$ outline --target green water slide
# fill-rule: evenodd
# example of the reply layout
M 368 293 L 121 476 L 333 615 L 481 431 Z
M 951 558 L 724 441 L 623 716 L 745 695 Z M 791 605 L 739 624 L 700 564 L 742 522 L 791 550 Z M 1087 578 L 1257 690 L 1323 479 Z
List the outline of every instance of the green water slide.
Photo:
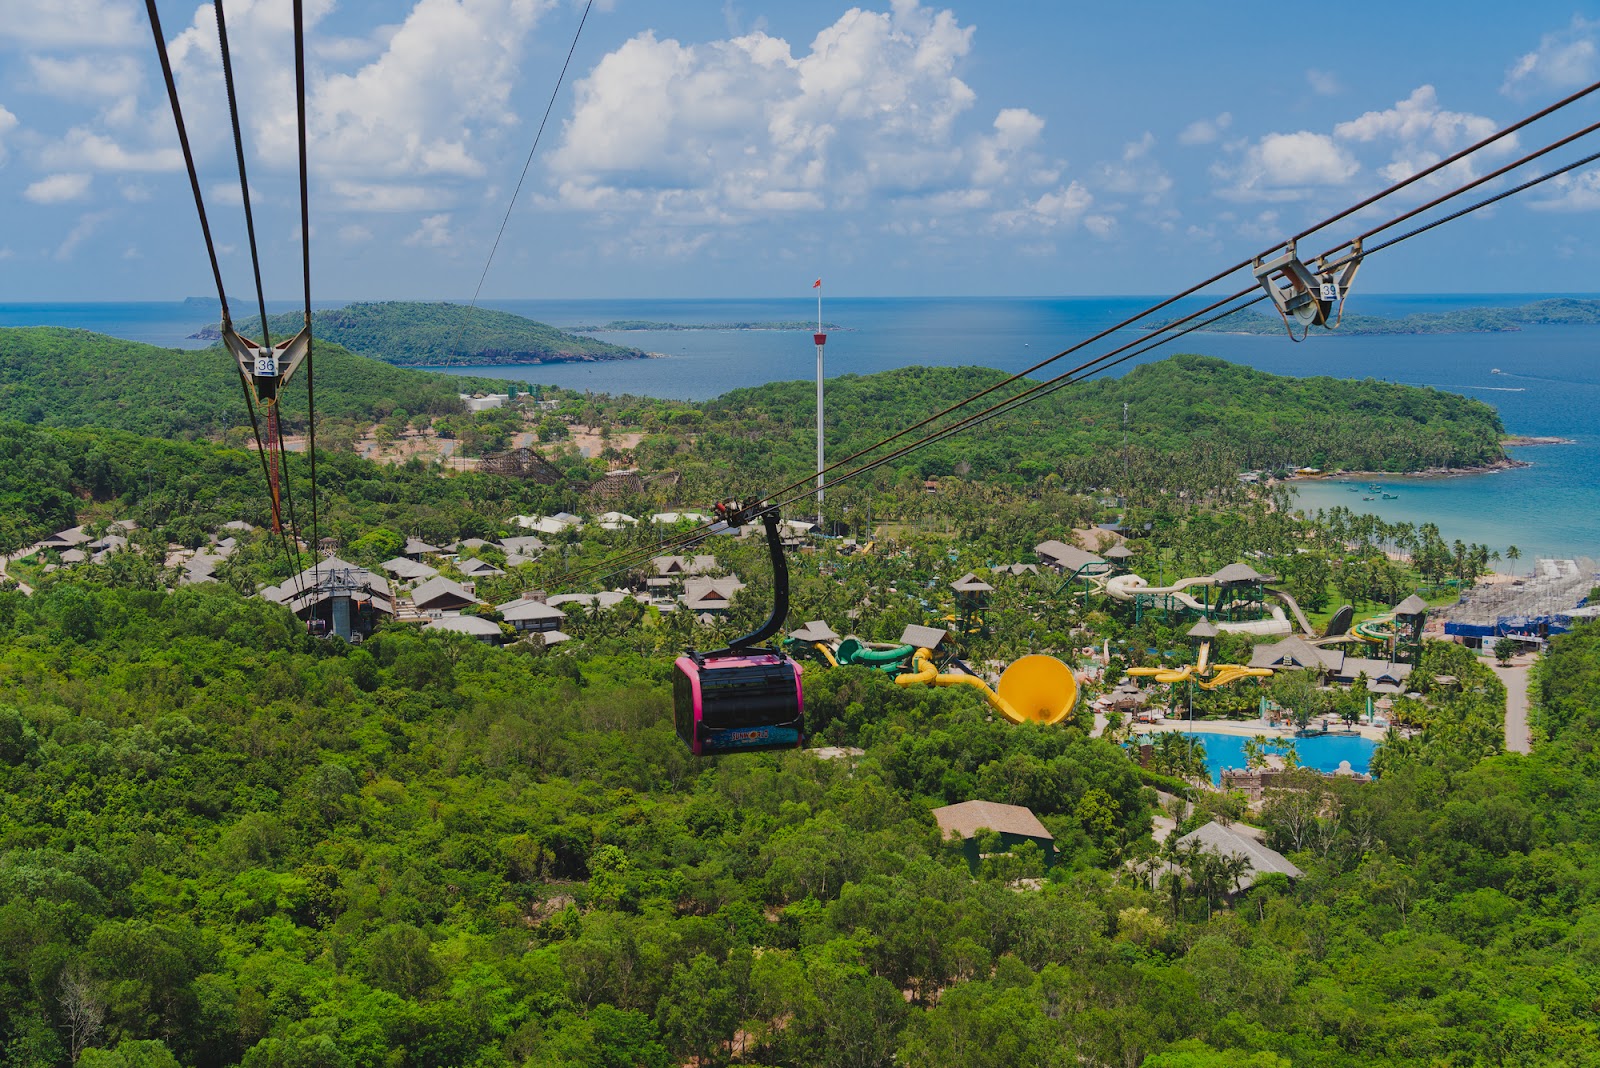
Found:
M 910 662 L 916 652 L 916 647 L 909 645 L 872 647 L 855 637 L 846 637 L 839 644 L 836 655 L 839 665 L 858 664 L 883 671 L 898 673 Z

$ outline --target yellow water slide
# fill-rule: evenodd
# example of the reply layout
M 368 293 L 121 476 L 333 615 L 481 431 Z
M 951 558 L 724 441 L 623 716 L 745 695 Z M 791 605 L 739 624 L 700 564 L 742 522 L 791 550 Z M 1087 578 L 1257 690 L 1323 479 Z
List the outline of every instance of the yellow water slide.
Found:
M 912 671 L 895 677 L 896 685 L 970 686 L 981 691 L 992 708 L 1013 723 L 1035 722 L 1045 724 L 1058 723 L 1070 716 L 1077 700 L 1078 688 L 1076 680 L 1068 666 L 1054 657 L 1037 654 L 1025 656 L 1011 664 L 1000 677 L 997 693 L 976 675 L 940 673 L 934 663 L 931 650 L 922 647 L 914 654 Z
M 1126 674 L 1130 676 L 1153 678 L 1157 683 L 1169 684 L 1192 680 L 1203 689 L 1210 690 L 1247 678 L 1267 678 L 1273 675 L 1272 669 L 1232 664 L 1209 664 L 1210 642 L 1201 642 L 1197 665 L 1185 665 L 1179 668 L 1157 667 L 1136 667 L 1127 669 Z

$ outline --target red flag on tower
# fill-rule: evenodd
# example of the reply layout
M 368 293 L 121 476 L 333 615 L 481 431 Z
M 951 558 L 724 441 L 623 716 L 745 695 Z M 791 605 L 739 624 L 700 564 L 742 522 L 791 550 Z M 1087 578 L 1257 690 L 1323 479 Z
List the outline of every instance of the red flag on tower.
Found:
M 813 288 L 819 288 L 822 283 L 820 278 L 813 283 Z

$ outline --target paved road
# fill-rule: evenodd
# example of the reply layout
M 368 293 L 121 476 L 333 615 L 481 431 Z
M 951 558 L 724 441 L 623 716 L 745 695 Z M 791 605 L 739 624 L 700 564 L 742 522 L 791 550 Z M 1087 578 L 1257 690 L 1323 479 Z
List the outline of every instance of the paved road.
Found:
M 1505 746 L 1507 751 L 1527 754 L 1532 750 L 1528 722 L 1528 687 L 1531 658 L 1518 657 L 1510 667 L 1491 666 L 1507 688 L 1507 706 L 1505 722 Z

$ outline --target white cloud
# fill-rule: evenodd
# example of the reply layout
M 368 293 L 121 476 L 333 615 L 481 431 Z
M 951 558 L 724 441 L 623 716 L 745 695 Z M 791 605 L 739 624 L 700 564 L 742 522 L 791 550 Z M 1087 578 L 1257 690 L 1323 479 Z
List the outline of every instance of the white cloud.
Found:
M 1497 129 L 1496 123 L 1487 117 L 1444 110 L 1438 106 L 1436 90 L 1430 85 L 1423 85 L 1414 90 L 1409 97 L 1382 111 L 1369 111 L 1356 119 L 1337 124 L 1334 131 L 1340 139 L 1367 142 L 1384 139 L 1427 143 L 1442 149 L 1452 148 L 1482 138 Z
M 16 116 L 3 106 L 0 106 L 0 166 L 8 160 L 5 144 L 6 135 L 17 128 L 20 124 Z
M 1154 135 L 1147 131 L 1140 139 L 1126 144 L 1120 162 L 1102 162 L 1097 169 L 1098 187 L 1115 194 L 1140 196 L 1146 205 L 1154 206 L 1173 188 L 1173 180 L 1160 166 L 1148 158 L 1156 143 Z
M 44 205 L 61 203 L 83 199 L 88 193 L 92 183 L 92 176 L 85 173 L 61 173 L 48 176 L 33 183 L 26 188 L 23 195 L 27 199 L 35 203 Z
M 323 50 L 308 87 L 309 158 L 318 172 L 361 184 L 394 182 L 413 187 L 417 178 L 454 179 L 482 175 L 487 143 L 520 123 L 511 97 L 525 40 L 541 14 L 553 7 L 556 0 L 417 0 L 399 25 L 382 27 L 360 40 L 338 39 Z M 290 48 L 289 6 L 255 0 L 230 7 L 229 32 L 237 70 L 260 71 L 244 104 L 251 145 L 262 159 L 286 168 L 293 166 L 298 150 L 291 66 L 282 61 Z M 200 101 L 190 128 L 227 130 L 214 20 L 206 6 L 170 46 L 185 100 Z M 409 187 L 393 198 L 367 197 L 366 210 L 410 210 L 418 199 Z M 318 0 L 306 6 L 308 29 L 321 21 L 333 7 L 332 0 Z M 327 69 L 374 56 L 354 70 Z
M 1043 194 L 1020 208 L 994 213 L 991 222 L 998 228 L 1005 231 L 1034 233 L 1059 227 L 1070 227 L 1082 220 L 1094 202 L 1094 196 L 1077 181 Z
M 28 60 L 32 70 L 34 86 L 43 92 L 67 99 L 123 98 L 133 96 L 142 84 L 142 73 L 138 62 L 130 55 L 92 57 L 81 55 L 68 59 L 29 55 Z
M 14 255 L 13 250 L 8 247 L 0 247 L 0 261 L 11 259 Z
M 952 12 L 927 9 L 912 0 L 896 0 L 890 13 L 852 9 L 815 36 L 808 51 L 797 54 L 788 42 L 759 31 L 695 46 L 643 32 L 603 58 L 576 86 L 577 103 L 551 164 L 558 198 L 566 206 L 599 211 L 633 211 L 708 224 L 736 223 L 766 212 L 862 207 L 880 200 L 918 200 L 972 187 L 1002 185 L 1019 165 L 1039 169 L 1027 150 L 1037 141 L 1044 120 L 1019 107 L 1000 112 L 987 134 L 963 138 L 954 127 L 976 98 L 955 70 L 971 49 L 972 28 L 960 26 Z
M 1331 72 L 1314 69 L 1307 69 L 1306 74 L 1306 80 L 1313 92 L 1321 96 L 1334 96 L 1343 92 L 1343 87 L 1336 75 Z
M 367 227 L 357 224 L 351 224 L 341 227 L 338 231 L 338 236 L 342 242 L 353 244 L 372 240 L 373 232 Z
M 1045 124 L 1044 119 L 1023 108 L 1008 108 L 1000 111 L 993 123 L 995 134 L 979 138 L 975 149 L 976 161 L 972 176 L 973 182 L 981 185 L 999 182 L 1007 177 L 1017 156 L 1037 143 Z
M 1199 119 L 1189 124 L 1178 136 L 1179 143 L 1185 145 L 1194 145 L 1209 144 L 1217 141 L 1232 124 L 1232 115 L 1228 112 L 1223 112 L 1212 119 Z
M 1102 214 L 1086 215 L 1083 220 L 1085 228 L 1092 234 L 1102 239 L 1108 239 L 1114 236 L 1117 231 L 1118 225 L 1116 218 L 1112 216 Z
M 1540 90 L 1566 90 L 1576 88 L 1594 81 L 1600 64 L 1600 53 L 1595 40 L 1600 31 L 1600 21 L 1587 20 L 1575 15 L 1572 22 L 1563 30 L 1543 35 L 1537 49 L 1522 56 L 1509 68 L 1501 91 L 1508 95 L 1523 97 Z
M 1445 110 L 1438 105 L 1436 90 L 1430 85 L 1423 85 L 1389 109 L 1367 112 L 1356 119 L 1338 124 L 1333 131 L 1343 141 L 1362 143 L 1395 142 L 1390 162 L 1378 170 L 1390 182 L 1402 180 L 1435 163 L 1450 153 L 1482 139 L 1498 129 L 1498 124 L 1488 117 Z M 1475 176 L 1474 155 L 1430 177 L 1431 185 L 1454 184 Z M 1481 150 L 1483 159 L 1510 154 L 1517 146 L 1517 135 L 1510 135 Z
M 168 172 L 183 169 L 183 159 L 169 120 L 165 129 L 167 145 L 162 147 L 130 148 L 117 139 L 82 126 L 71 128 L 63 138 L 41 150 L 41 158 L 46 166 L 59 167 L 76 166 L 116 172 Z
M 423 218 L 418 229 L 406 238 L 404 242 L 407 246 L 430 247 L 443 247 L 453 244 L 454 237 L 449 229 L 451 218 L 450 213 L 442 213 Z
M 0 41 L 10 39 L 26 47 L 116 47 L 134 45 L 149 41 L 148 31 L 142 26 L 143 17 L 133 0 L 5 0 L 0 6 Z
M 451 203 L 454 198 L 447 190 L 423 185 L 338 180 L 331 183 L 330 191 L 337 198 L 336 205 L 340 210 L 379 212 L 404 212 L 436 209 Z
M 144 203 L 152 199 L 153 193 L 149 187 L 139 183 L 126 183 L 119 186 L 121 196 L 130 203 Z
M 1218 193 L 1228 199 L 1280 201 L 1303 199 L 1313 187 L 1332 187 L 1344 185 L 1360 171 L 1360 163 L 1329 135 L 1305 131 L 1286 134 L 1269 134 L 1244 149 L 1242 158 L 1234 163 L 1219 163 L 1212 168 L 1213 175 L 1228 184 Z
M 78 245 L 91 236 L 100 225 L 111 216 L 109 212 L 91 213 L 80 216 L 79 221 L 63 240 L 54 255 L 57 260 L 67 260 L 71 258 Z
M 1546 184 L 1553 191 L 1543 199 L 1533 201 L 1529 206 L 1537 210 L 1552 212 L 1579 212 L 1600 211 L 1600 169 L 1592 169 L 1580 172 L 1561 175 Z

